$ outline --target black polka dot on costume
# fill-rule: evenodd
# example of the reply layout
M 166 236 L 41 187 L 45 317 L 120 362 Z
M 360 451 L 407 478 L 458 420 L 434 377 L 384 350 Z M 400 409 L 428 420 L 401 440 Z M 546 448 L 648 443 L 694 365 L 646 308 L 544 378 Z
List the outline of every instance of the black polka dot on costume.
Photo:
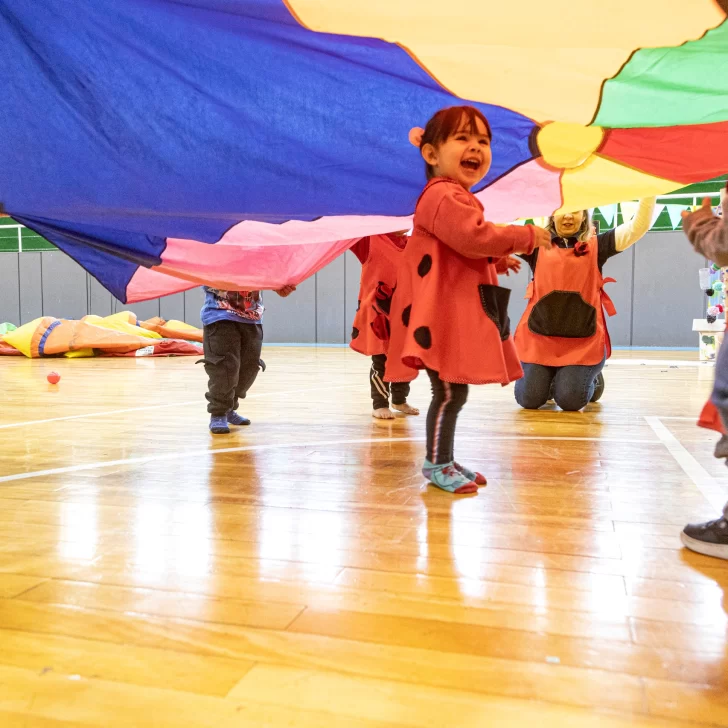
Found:
M 410 319 L 412 307 L 410 303 L 402 312 L 402 322 L 405 327 L 409 326 Z
M 359 332 L 358 328 L 354 327 L 353 326 L 351 336 L 352 340 L 357 338 L 358 337 L 360 332 Z
M 418 266 L 418 273 L 421 278 L 427 275 L 431 269 L 432 265 L 432 258 L 429 254 L 425 254 L 420 262 Z
M 414 338 L 417 344 L 424 349 L 429 349 L 432 344 L 431 333 L 428 327 L 423 326 L 418 328 L 414 332 Z

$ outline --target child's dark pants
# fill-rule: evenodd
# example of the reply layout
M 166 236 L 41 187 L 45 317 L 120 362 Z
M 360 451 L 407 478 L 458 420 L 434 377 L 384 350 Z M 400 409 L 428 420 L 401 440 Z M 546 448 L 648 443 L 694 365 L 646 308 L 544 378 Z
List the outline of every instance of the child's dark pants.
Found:
M 207 410 L 211 415 L 220 416 L 238 408 L 239 400 L 244 398 L 258 375 L 263 337 L 263 325 L 222 320 L 203 327 L 203 342 L 205 369 L 209 379 L 207 395 L 208 405 Z

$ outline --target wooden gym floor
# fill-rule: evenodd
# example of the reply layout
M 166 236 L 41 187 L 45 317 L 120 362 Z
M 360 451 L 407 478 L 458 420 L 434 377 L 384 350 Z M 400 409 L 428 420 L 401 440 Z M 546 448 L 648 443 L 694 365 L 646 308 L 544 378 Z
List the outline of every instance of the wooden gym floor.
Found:
M 207 431 L 204 372 L 192 359 L 0 360 L 0 724 L 3 728 L 81 726 L 368 728 L 522 726 L 553 728 L 728 725 L 726 602 L 728 563 L 682 551 L 678 536 L 684 522 L 716 517 L 728 493 L 728 472 L 711 457 L 715 436 L 693 426 L 711 385 L 713 371 L 688 352 L 618 352 L 607 369 L 605 399 L 582 414 L 520 411 L 509 388 L 474 387 L 458 428 L 457 458 L 486 472 L 490 484 L 475 497 L 454 497 L 426 486 L 418 471 L 423 455 L 424 416 L 382 423 L 371 419 L 366 359 L 344 349 L 266 348 L 268 371 L 260 376 L 244 409 L 254 425 L 214 440 Z M 417 380 L 410 402 L 427 408 L 426 381 Z M 64 377 L 56 389 L 44 381 L 51 368 Z

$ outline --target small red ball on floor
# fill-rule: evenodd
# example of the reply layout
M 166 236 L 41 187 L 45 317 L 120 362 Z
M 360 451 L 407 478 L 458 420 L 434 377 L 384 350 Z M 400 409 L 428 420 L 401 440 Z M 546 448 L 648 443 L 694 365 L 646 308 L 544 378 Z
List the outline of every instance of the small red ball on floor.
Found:
M 52 372 L 47 375 L 47 379 L 49 383 L 53 384 L 57 384 L 60 381 L 61 377 L 58 373 L 54 372 Z

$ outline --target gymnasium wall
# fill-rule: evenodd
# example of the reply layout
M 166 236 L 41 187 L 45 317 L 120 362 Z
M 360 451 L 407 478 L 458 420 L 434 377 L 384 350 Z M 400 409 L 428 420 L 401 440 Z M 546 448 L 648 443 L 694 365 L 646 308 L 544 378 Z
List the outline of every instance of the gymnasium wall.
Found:
M 621 346 L 697 347 L 697 335 L 692 330 L 692 319 L 704 316 L 706 300 L 698 285 L 698 270 L 706 262 L 694 253 L 682 232 L 651 232 L 641 241 L 606 264 L 604 274 L 617 279 L 618 283 L 606 286 L 619 313 L 609 323 L 613 345 Z M 21 324 L 43 315 L 51 315 L 60 318 L 78 318 L 90 313 L 105 315 L 129 308 L 143 319 L 155 316 L 179 319 L 198 325 L 203 294 L 200 289 L 151 301 L 125 306 L 115 299 L 76 263 L 59 251 L 0 252 L 0 320 Z M 357 303 L 360 266 L 353 254 L 347 253 L 304 283 L 286 300 L 271 292 L 265 293 L 265 338 L 268 343 L 307 343 L 346 344 Z M 518 276 L 500 279 L 513 290 L 510 309 L 514 327 L 525 307 L 524 294 L 529 276 L 524 268 Z M 442 315 L 447 316 L 447 292 L 443 292 Z

